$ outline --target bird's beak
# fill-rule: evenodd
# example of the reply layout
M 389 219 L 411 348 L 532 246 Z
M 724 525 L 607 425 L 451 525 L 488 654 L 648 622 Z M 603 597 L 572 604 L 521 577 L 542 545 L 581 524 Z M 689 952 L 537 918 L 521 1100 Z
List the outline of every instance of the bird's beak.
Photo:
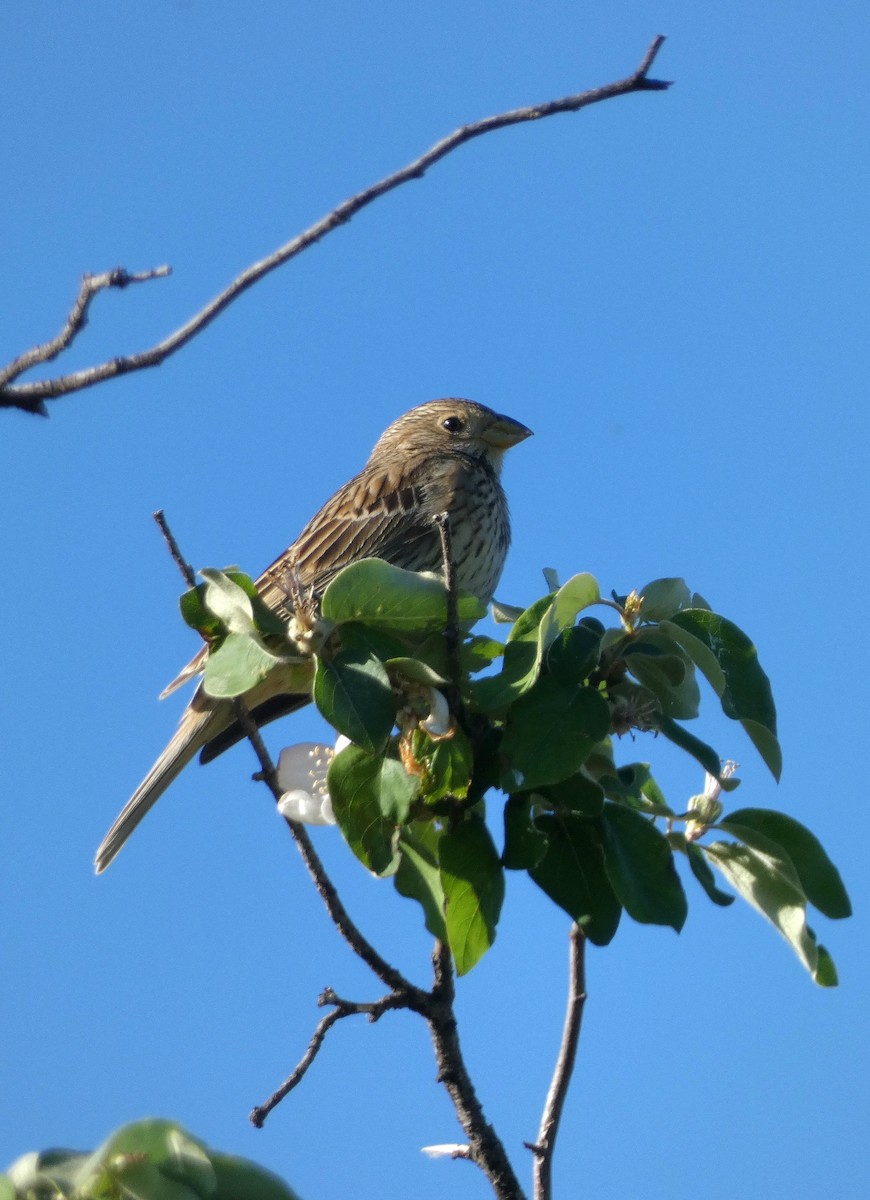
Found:
M 483 440 L 496 449 L 505 450 L 532 436 L 532 431 L 523 424 L 504 415 L 497 415 L 495 419 L 491 422 L 481 436 Z

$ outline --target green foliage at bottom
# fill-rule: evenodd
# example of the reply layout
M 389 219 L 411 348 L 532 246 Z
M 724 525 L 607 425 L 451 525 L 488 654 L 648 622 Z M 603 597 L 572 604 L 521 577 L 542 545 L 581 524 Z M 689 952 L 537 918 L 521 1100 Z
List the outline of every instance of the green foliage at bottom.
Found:
M 175 1122 L 153 1118 L 127 1125 L 110 1136 L 96 1151 L 90 1153 L 59 1149 L 27 1154 L 17 1160 L 0 1179 L 0 1200 L 183 1200 L 299 1200 L 298 1195 L 278 1177 L 251 1161 L 213 1151 Z

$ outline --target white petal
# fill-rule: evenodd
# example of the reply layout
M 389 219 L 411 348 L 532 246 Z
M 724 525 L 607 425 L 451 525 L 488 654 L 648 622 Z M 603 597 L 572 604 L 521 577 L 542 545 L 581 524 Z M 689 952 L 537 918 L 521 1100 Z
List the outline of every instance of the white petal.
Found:
M 430 710 L 429 715 L 420 723 L 422 728 L 433 737 L 442 737 L 450 732 L 451 720 L 447 700 L 441 692 L 431 687 L 429 691 Z
M 299 789 L 284 792 L 278 804 L 278 811 L 285 819 L 307 824 L 313 823 L 311 817 L 319 817 L 321 807 L 321 803 L 309 793 Z
M 334 755 L 332 747 L 316 743 L 301 743 L 282 750 L 279 757 L 277 774 L 279 785 L 284 792 L 301 790 L 322 796 L 326 794 L 326 777 L 329 765 Z

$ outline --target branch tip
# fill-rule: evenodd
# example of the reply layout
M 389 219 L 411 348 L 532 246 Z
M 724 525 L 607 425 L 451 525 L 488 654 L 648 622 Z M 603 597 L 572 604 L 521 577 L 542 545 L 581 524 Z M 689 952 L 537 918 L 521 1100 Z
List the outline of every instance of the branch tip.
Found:
M 166 264 L 141 273 L 129 273 L 123 268 L 83 278 L 80 293 L 60 334 L 54 340 L 28 350 L 0 372 L 0 406 L 41 414 L 40 402 L 87 388 L 119 375 L 157 366 L 205 329 L 219 314 L 259 280 L 324 237 L 382 195 L 414 179 L 422 178 L 430 167 L 468 141 L 495 130 L 565 112 L 571 112 L 620 95 L 666 90 L 671 83 L 648 78 L 648 73 L 666 37 L 658 34 L 652 41 L 638 69 L 627 78 L 563 98 L 504 112 L 461 126 L 429 148 L 415 160 L 336 206 L 324 217 L 266 257 L 246 268 L 221 292 L 175 331 L 147 350 L 54 378 L 13 386 L 13 381 L 30 367 L 50 361 L 70 345 L 87 321 L 87 309 L 96 292 L 108 287 L 124 288 L 129 284 L 168 276 L 172 270 Z

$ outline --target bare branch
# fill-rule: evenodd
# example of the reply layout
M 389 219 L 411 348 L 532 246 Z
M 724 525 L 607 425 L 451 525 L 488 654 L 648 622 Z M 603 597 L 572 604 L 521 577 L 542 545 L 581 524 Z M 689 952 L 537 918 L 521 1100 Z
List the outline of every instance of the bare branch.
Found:
M 304 1054 L 291 1074 L 277 1090 L 261 1105 L 255 1106 L 248 1116 L 254 1127 L 261 1128 L 270 1112 L 300 1083 L 318 1053 L 329 1030 L 337 1021 L 351 1014 L 335 1009 L 323 1017 L 318 1024 Z
M 552 1200 L 552 1161 L 562 1113 L 575 1063 L 586 993 L 585 978 L 585 935 L 575 923 L 570 932 L 569 994 L 560 1049 L 544 1108 L 537 1143 L 527 1145 L 535 1155 L 535 1177 L 534 1200 Z
M 464 144 L 480 136 L 513 125 L 538 120 L 561 113 L 573 112 L 606 100 L 636 92 L 665 90 L 670 84 L 647 76 L 665 39 L 659 34 L 651 43 L 638 69 L 622 80 L 559 99 L 508 111 L 461 127 L 439 141 L 415 160 L 340 204 L 312 226 L 239 274 L 223 291 L 173 333 L 150 349 L 51 379 L 15 385 L 11 382 L 26 368 L 49 360 L 67 346 L 79 331 L 93 292 L 107 286 L 118 286 L 168 273 L 168 267 L 134 276 L 119 271 L 89 278 L 99 281 L 118 273 L 119 281 L 102 284 L 77 301 L 60 336 L 46 344 L 52 351 L 43 355 L 44 347 L 37 347 L 20 356 L 0 376 L 0 407 L 15 407 L 28 412 L 46 414 L 43 401 L 81 390 L 122 374 L 159 365 L 209 325 L 224 310 L 255 283 L 351 219 L 357 213 L 384 194 L 412 180 L 422 178 L 430 167 Z M 81 319 L 77 319 L 78 308 L 85 309 Z
M 253 1109 L 250 1114 L 250 1120 L 257 1128 L 261 1128 L 270 1112 L 301 1082 L 322 1046 L 329 1029 L 340 1020 L 348 1016 L 364 1014 L 373 1022 L 390 1009 L 408 1007 L 402 996 L 393 992 L 375 1002 L 359 1003 L 342 999 L 331 989 L 327 987 L 318 999 L 318 1006 L 334 1006 L 332 1011 L 324 1016 L 318 1024 L 302 1057 L 296 1067 L 284 1082 L 267 1101 Z
M 96 275 L 84 274 L 78 295 L 61 330 L 53 339 L 33 347 L 19 356 L 0 371 L 0 406 L 7 406 L 9 393 L 14 397 L 13 406 L 38 415 L 48 416 L 43 401 L 43 394 L 23 394 L 21 389 L 9 389 L 8 385 L 30 368 L 51 361 L 68 348 L 87 324 L 90 306 L 97 293 L 108 288 L 122 289 L 133 283 L 145 282 L 171 274 L 171 267 L 165 265 L 144 272 L 132 273 L 121 267 Z
M 438 1067 L 438 1079 L 446 1088 L 469 1143 L 468 1157 L 482 1169 L 490 1180 L 497 1200 L 524 1200 L 524 1194 L 500 1138 L 487 1120 L 462 1055 L 454 1007 L 455 986 L 449 948 L 437 941 L 433 956 L 434 983 L 428 1008 L 424 1013 L 430 1028 Z
M 193 589 L 196 585 L 195 573 L 191 565 L 184 559 L 177 542 L 166 520 L 164 510 L 156 510 L 152 515 L 159 528 L 173 559 L 189 587 Z

